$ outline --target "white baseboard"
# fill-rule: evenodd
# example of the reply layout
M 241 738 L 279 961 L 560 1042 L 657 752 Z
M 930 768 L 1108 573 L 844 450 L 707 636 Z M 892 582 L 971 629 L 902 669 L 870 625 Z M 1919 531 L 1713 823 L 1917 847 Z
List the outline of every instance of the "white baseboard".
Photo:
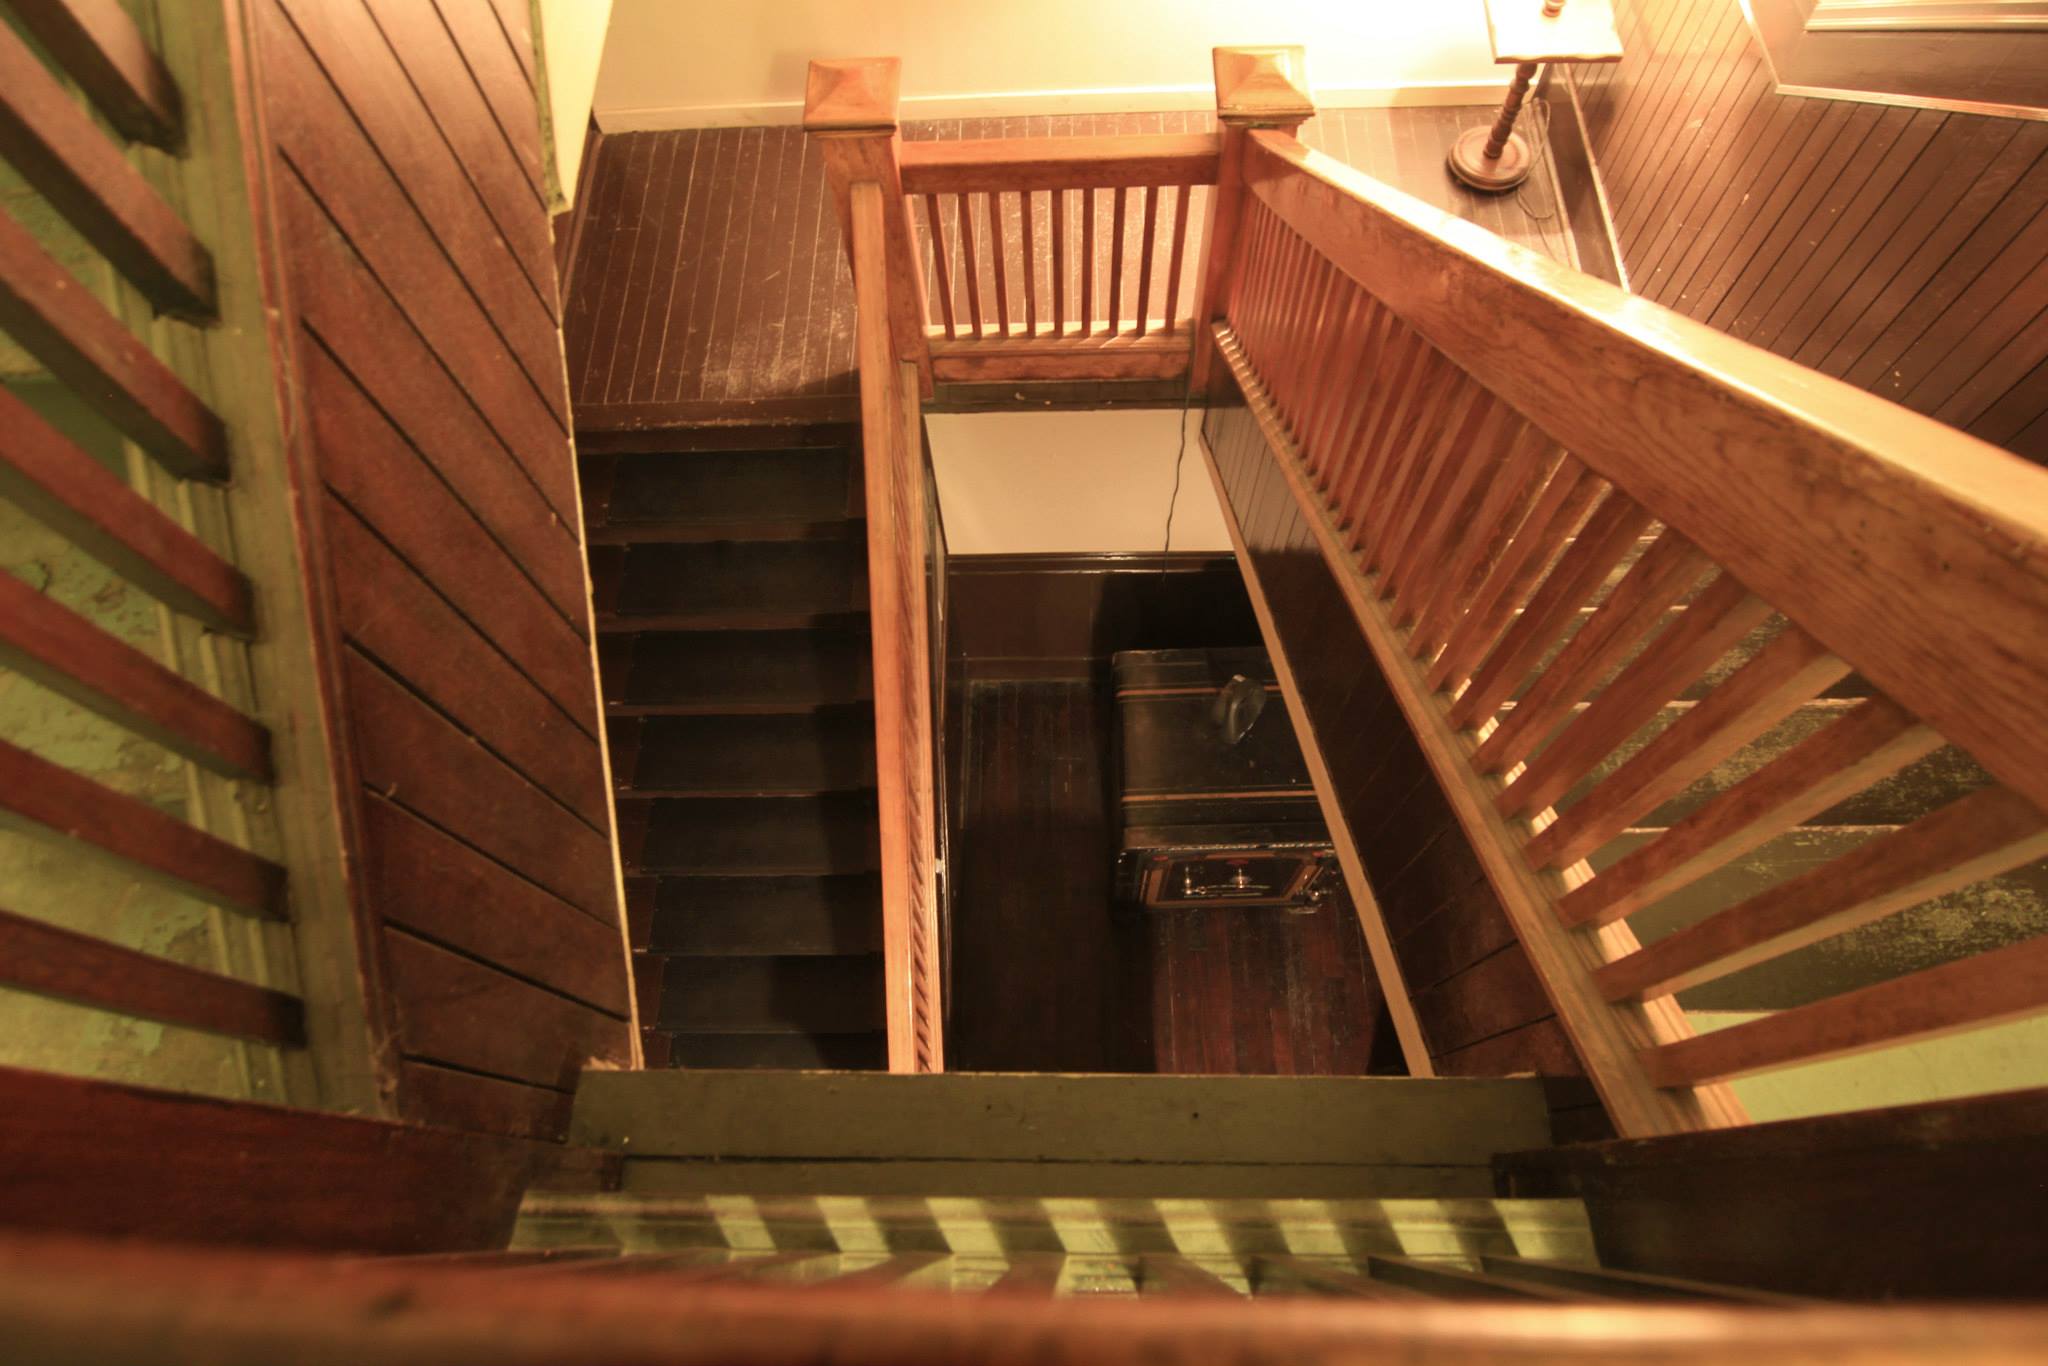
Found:
M 1206 111 L 1214 109 L 1214 88 L 1206 85 L 952 95 L 906 96 L 900 104 L 904 122 L 940 119 L 1038 116 L 1110 113 Z M 595 109 L 598 125 L 607 134 L 670 129 L 790 125 L 801 121 L 801 101 L 777 101 L 745 104 L 685 105 Z M 1314 102 L 1324 109 L 1498 104 L 1507 91 L 1506 81 L 1485 79 L 1414 86 L 1316 88 Z

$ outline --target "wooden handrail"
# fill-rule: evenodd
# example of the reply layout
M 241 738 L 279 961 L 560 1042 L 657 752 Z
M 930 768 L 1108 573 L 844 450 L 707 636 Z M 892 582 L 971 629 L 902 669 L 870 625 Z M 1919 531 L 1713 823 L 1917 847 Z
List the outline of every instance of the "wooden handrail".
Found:
M 1275 133 L 1256 133 L 1245 170 L 1251 190 L 1314 248 L 1450 359 L 1666 523 L 1679 527 L 1713 559 L 2038 806 L 2048 809 L 2048 728 L 2037 723 L 2048 682 L 2048 473 L 2011 453 L 1742 342 L 1510 243 Z
M 1214 184 L 1223 139 L 1215 133 L 908 142 L 902 147 L 902 182 L 908 194 L 1107 188 L 1140 185 Z
M 888 1066 L 894 1071 L 936 1072 L 944 1069 L 937 883 L 936 738 L 933 732 L 926 481 L 920 395 L 929 384 L 931 353 L 924 329 L 921 278 L 913 269 L 895 123 L 894 60 L 813 63 L 804 125 L 823 141 L 828 175 L 842 208 L 854 278 L 873 673 Z
M 2038 858 L 2048 851 L 2048 739 L 2035 714 L 2048 674 L 2048 474 L 2018 457 L 1624 294 L 1309 151 L 1285 131 L 1249 133 L 1239 167 L 1249 199 L 1214 333 L 1219 356 L 1288 482 L 1499 898 L 1622 1133 L 1646 1134 L 1743 1122 L 1722 1078 L 2048 1011 L 2037 939 L 1696 1039 L 1672 993 L 1811 945 Z M 1642 949 L 1624 919 L 1946 743 L 1968 750 L 1993 783 Z M 1880 694 L 1826 716 L 1826 727 L 1596 875 L 1588 859 L 1853 672 Z M 1780 626 L 1724 677 L 1712 671 L 1776 614 Z

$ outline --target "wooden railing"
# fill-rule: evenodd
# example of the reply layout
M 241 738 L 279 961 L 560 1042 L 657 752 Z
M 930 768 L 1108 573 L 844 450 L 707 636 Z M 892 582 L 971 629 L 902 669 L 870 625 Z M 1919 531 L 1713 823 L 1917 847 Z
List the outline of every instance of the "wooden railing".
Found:
M 2048 472 L 1904 409 L 1781 360 L 1523 250 L 1307 149 L 1286 132 L 1252 132 L 1241 163 L 1247 206 L 1214 336 L 1217 353 L 1249 408 L 1618 1127 L 1633 1136 L 1743 1122 L 1726 1079 L 2048 1012 L 2048 938 L 2031 938 L 1695 1037 L 1673 993 L 1858 928 L 2048 855 L 2048 732 L 2038 713 L 2048 681 Z M 1951 743 L 1989 777 L 1951 802 L 1641 947 L 1627 919 Z M 1853 674 L 1868 687 L 1816 731 L 1632 849 L 1619 841 L 1647 816 Z
M 52 847 L 35 858 L 10 841 L 0 922 L 0 987 L 230 1041 L 230 1062 L 175 1044 L 155 1057 L 85 1047 L 83 1014 L 58 1015 L 47 1032 L 11 1012 L 9 1060 L 179 1086 L 238 1072 L 245 1095 L 312 1101 L 307 1012 L 297 992 L 286 859 L 319 854 L 281 828 L 272 731 L 252 715 L 262 688 L 268 716 L 293 722 L 296 701 L 273 674 L 291 624 L 259 618 L 258 602 L 276 613 L 293 595 L 284 503 L 259 504 L 278 479 L 243 464 L 266 440 L 262 422 L 229 432 L 237 404 L 274 414 L 261 311 L 249 276 L 233 277 L 240 316 L 225 318 L 212 241 L 250 231 L 228 170 L 239 161 L 233 101 L 185 91 L 121 5 L 38 0 L 13 7 L 49 67 L 14 28 L 0 24 L 0 155 L 59 217 L 18 218 L 25 196 L 0 213 L 0 327 L 15 346 L 13 388 L 0 390 L 0 497 L 12 505 L 13 552 L 40 557 L 42 584 L 0 571 L 0 663 L 99 719 L 92 721 L 9 689 L 0 723 L 0 825 Z M 300 811 L 318 726 L 285 741 Z M 208 14 L 179 36 L 190 45 L 224 40 L 220 15 Z M 186 220 L 187 166 L 210 159 Z M 164 956 L 163 946 L 178 941 L 209 967 Z M 285 580 L 259 594 L 251 563 Z M 154 601 L 138 611 L 129 590 Z
M 893 60 L 812 64 L 805 127 L 821 144 L 852 261 L 856 300 L 856 356 L 860 381 L 881 860 L 888 1057 L 892 1071 L 938 1072 L 944 1069 L 934 705 L 930 596 L 931 522 L 920 390 L 929 384 L 931 358 L 925 344 L 918 276 L 909 266 L 912 239 L 896 163 L 896 74 Z
M 1216 181 L 1221 139 L 1214 134 L 908 142 L 902 146 L 901 180 L 914 203 L 935 375 L 940 380 L 985 381 L 1176 378 L 1187 372 L 1192 320 L 1199 255 L 1189 251 L 1195 201 Z

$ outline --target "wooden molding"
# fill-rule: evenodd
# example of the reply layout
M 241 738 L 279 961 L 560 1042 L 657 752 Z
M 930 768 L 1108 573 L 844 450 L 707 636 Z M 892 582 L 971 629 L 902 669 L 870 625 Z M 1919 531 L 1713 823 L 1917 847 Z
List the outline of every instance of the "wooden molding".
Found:
M 900 99 L 900 59 L 894 57 L 812 60 L 808 71 L 802 127 L 812 134 L 861 133 L 896 129 Z
M 1307 92 L 1305 48 L 1295 45 L 1219 47 L 1212 50 L 1218 119 L 1251 127 L 1293 127 L 1313 116 L 1316 108 Z

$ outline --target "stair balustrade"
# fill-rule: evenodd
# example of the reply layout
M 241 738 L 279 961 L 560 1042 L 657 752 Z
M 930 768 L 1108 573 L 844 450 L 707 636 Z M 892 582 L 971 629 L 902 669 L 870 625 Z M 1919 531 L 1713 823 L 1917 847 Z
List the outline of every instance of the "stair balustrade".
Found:
M 1934 1038 L 2048 1012 L 2048 937 L 2020 938 L 1697 1035 L 1674 993 L 1787 956 L 2048 856 L 2048 734 L 2037 715 L 2048 665 L 2048 471 L 1891 403 L 1828 379 L 1514 245 L 1304 147 L 1293 132 L 1311 114 L 1297 48 L 1217 51 L 1219 133 L 1207 136 L 896 144 L 868 209 L 855 208 L 856 276 L 889 267 L 886 285 L 860 278 L 864 324 L 863 382 L 908 392 L 911 324 L 938 380 L 1179 377 L 1207 398 L 1210 461 L 1233 439 L 1276 462 L 1613 1120 L 1629 1136 L 1744 1124 L 1732 1077 Z M 1708 881 L 1716 871 L 1934 756 L 1966 776 L 1958 790 L 1811 869 L 1737 896 Z M 1162 325 L 1149 324 L 1152 226 L 1164 185 L 1179 185 Z M 1208 187 L 1191 330 L 1175 319 L 1190 186 Z M 1085 239 L 1078 278 L 1065 262 L 1067 197 L 1077 191 L 1086 232 L 1096 194 L 1115 196 L 1108 255 Z M 1645 948 L 1628 917 L 1684 892 L 1716 903 Z M 1126 321 L 1124 229 L 1134 186 L 1144 207 L 1135 314 Z M 1023 305 L 1009 293 L 1009 197 L 1021 203 Z M 1657 815 L 1707 778 L 1738 773 L 1674 819 Z M 1779 726 L 1818 707 L 1827 723 L 1790 743 Z M 1042 193 L 1051 230 L 1049 277 L 1034 246 Z M 1094 307 L 1109 262 L 1107 330 Z M 899 189 L 923 208 L 920 236 Z

